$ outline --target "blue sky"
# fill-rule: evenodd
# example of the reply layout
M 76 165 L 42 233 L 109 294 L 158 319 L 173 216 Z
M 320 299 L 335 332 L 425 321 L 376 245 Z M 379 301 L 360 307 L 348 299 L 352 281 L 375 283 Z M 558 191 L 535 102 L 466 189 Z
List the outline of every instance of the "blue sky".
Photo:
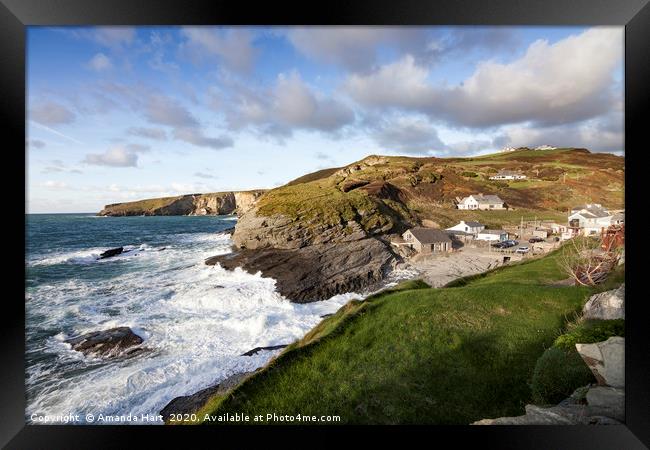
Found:
M 179 194 L 276 187 L 308 172 L 348 164 L 371 154 L 426 156 L 463 156 L 493 152 L 507 146 L 573 146 L 623 155 L 623 28 L 602 27 L 209 27 L 29 27 L 27 53 L 27 212 L 96 212 L 108 203 Z

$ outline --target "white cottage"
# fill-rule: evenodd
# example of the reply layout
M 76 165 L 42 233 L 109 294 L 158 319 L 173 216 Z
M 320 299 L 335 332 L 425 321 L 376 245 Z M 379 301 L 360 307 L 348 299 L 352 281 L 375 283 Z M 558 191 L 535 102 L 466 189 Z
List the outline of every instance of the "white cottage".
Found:
M 526 179 L 527 176 L 519 172 L 512 171 L 508 170 L 501 170 L 495 175 L 488 178 L 491 180 L 517 180 Z
M 457 205 L 457 209 L 470 210 L 484 210 L 505 209 L 504 201 L 496 195 L 487 195 L 479 194 L 477 195 L 471 195 L 460 200 Z
M 569 226 L 574 229 L 578 229 L 581 234 L 588 235 L 594 235 L 598 234 L 604 229 L 611 225 L 616 219 L 616 217 L 610 214 L 608 210 L 604 208 L 599 204 L 588 204 L 584 205 L 580 205 L 573 208 L 571 213 L 568 217 Z
M 475 237 L 481 230 L 485 229 L 485 225 L 478 222 L 470 221 L 466 222 L 461 220 L 458 224 L 446 229 L 446 230 L 454 232 L 461 232 L 474 235 Z

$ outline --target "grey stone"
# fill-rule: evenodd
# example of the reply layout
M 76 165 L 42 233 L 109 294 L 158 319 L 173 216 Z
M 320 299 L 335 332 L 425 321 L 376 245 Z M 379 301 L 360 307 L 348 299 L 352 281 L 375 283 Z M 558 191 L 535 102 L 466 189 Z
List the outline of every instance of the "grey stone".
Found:
M 623 389 L 603 386 L 598 386 L 590 388 L 586 395 L 587 407 L 589 415 L 610 417 L 620 421 L 624 421 L 625 415 L 625 394 Z
M 590 298 L 583 308 L 583 317 L 587 319 L 600 319 L 604 320 L 621 319 L 625 319 L 625 304 L 624 299 L 625 291 L 624 284 L 617 289 L 612 290 L 593 295 Z
M 616 387 L 624 387 L 625 384 L 624 373 L 625 338 L 614 336 L 605 341 L 591 344 L 576 344 L 577 351 L 593 373 L 600 385 L 606 385 Z
M 87 355 L 94 355 L 106 357 L 115 356 L 124 353 L 132 353 L 138 349 L 137 346 L 143 342 L 142 338 L 134 333 L 129 327 L 119 327 L 106 330 L 92 332 L 64 341 L 71 345 L 72 349 L 83 353 Z

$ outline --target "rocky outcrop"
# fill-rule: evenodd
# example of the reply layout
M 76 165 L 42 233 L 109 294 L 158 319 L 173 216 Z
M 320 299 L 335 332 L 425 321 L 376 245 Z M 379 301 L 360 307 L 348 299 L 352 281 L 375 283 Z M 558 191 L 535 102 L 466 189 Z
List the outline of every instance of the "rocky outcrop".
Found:
M 337 294 L 362 290 L 381 281 L 394 266 L 396 260 L 395 256 L 388 248 L 386 244 L 374 238 L 366 238 L 347 242 L 339 242 L 335 245 L 327 244 L 319 244 L 293 249 L 265 247 L 257 249 L 242 249 L 230 254 L 216 256 L 206 260 L 207 265 L 219 264 L 223 267 L 230 270 L 240 267 L 251 273 L 261 272 L 263 276 L 275 279 L 277 291 L 293 302 L 304 303 L 327 299 Z
M 189 414 L 196 413 L 202 407 L 203 407 L 210 398 L 216 395 L 224 395 L 229 391 L 235 387 L 249 375 L 254 372 L 244 372 L 235 374 L 214 385 L 197 392 L 191 395 L 177 397 L 170 401 L 160 412 L 165 422 L 167 422 L 172 414 Z
M 288 346 L 288 344 L 282 344 L 280 345 L 271 346 L 263 347 L 256 347 L 242 354 L 241 356 L 252 356 L 261 351 L 268 350 L 276 350 L 284 348 Z
M 143 342 L 142 338 L 134 333 L 129 327 L 119 327 L 106 330 L 92 332 L 64 341 L 71 345 L 73 350 L 81 352 L 87 355 L 107 357 L 116 356 L 122 354 L 131 354 L 142 349 L 138 347 Z
M 599 319 L 603 320 L 620 319 L 625 319 L 625 300 L 624 302 L 625 290 L 623 283 L 620 288 L 592 295 L 583 308 L 583 317 L 586 319 Z
M 598 380 L 598 385 L 591 385 L 579 388 L 569 397 L 555 406 L 545 407 L 534 405 L 526 405 L 524 416 L 504 417 L 492 419 L 483 419 L 473 423 L 473 425 L 562 425 L 621 424 L 625 419 L 624 362 L 624 338 L 618 337 L 612 337 L 605 341 L 594 344 L 576 344 L 577 349 Z
M 594 375 L 599 384 L 615 387 L 624 387 L 624 372 L 625 339 L 621 337 L 616 336 L 610 338 L 605 341 L 591 344 L 576 344 L 576 349 Z
M 310 245 L 331 244 L 356 241 L 366 237 L 366 233 L 356 221 L 351 221 L 345 224 L 333 225 L 307 223 L 280 215 L 270 217 L 258 216 L 255 210 L 251 210 L 239 218 L 233 238 L 234 246 L 251 250 L 267 248 L 288 249 L 297 249 Z
M 212 215 L 243 214 L 255 205 L 256 201 L 266 191 L 262 190 L 253 190 L 255 191 L 224 192 L 201 194 L 191 194 L 175 197 L 171 197 L 141 200 L 132 202 L 110 204 L 105 206 L 103 210 L 97 214 L 101 216 L 165 216 L 188 215 Z
M 103 259 L 118 255 L 122 253 L 123 253 L 123 247 L 117 247 L 119 248 L 115 248 L 107 250 L 101 253 L 97 259 Z

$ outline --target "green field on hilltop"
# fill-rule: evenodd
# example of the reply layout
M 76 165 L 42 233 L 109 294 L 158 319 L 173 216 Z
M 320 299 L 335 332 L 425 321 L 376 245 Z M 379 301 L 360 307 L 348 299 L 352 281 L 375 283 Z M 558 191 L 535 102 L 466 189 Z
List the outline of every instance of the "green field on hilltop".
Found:
M 524 404 L 532 402 L 531 381 L 537 360 L 576 316 L 593 290 L 585 287 L 559 286 L 552 283 L 567 277 L 557 267 L 560 250 L 543 258 L 515 264 L 454 283 L 455 287 L 433 289 L 418 281 L 411 281 L 362 301 L 352 301 L 323 321 L 302 339 L 290 346 L 266 367 L 249 378 L 228 395 L 212 399 L 201 412 L 215 415 L 238 412 L 254 415 L 271 413 L 293 415 L 340 415 L 342 423 L 375 424 L 467 424 L 480 419 L 524 414 Z M 622 281 L 619 273 L 612 282 Z

